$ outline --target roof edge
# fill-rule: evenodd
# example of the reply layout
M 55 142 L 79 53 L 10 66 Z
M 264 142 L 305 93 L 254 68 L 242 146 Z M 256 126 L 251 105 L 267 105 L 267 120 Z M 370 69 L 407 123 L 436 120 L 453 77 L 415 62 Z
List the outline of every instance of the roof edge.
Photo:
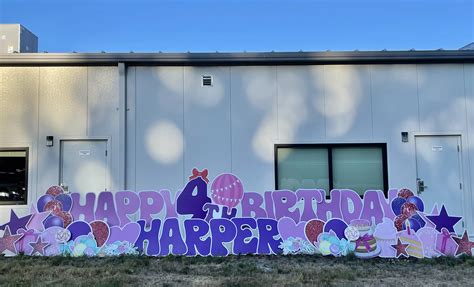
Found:
M 351 64 L 416 63 L 474 63 L 474 50 L 431 50 L 429 51 L 363 51 L 341 52 L 294 52 L 220 53 L 96 53 L 34 53 L 0 54 L 0 66 L 31 65 L 116 65 L 121 62 L 131 65 L 187 65 L 191 66 L 200 65 L 287 65 L 310 64 Z

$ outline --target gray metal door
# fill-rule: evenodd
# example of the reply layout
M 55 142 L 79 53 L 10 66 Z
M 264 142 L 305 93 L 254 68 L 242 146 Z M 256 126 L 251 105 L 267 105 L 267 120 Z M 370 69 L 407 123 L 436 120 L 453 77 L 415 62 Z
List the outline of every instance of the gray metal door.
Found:
M 83 194 L 90 192 L 99 192 L 107 190 L 108 161 L 107 158 L 107 140 L 62 140 L 60 144 L 60 183 L 70 192 L 77 192 Z
M 419 195 L 424 201 L 427 212 L 430 212 L 434 204 L 437 203 L 440 210 L 441 204 L 445 205 L 447 210 L 450 215 L 464 216 L 463 209 L 463 188 L 461 172 L 461 140 L 460 136 L 415 136 L 417 172 L 417 191 Z M 462 233 L 462 227 L 465 223 L 461 222 L 457 224 L 455 229 L 456 233 Z

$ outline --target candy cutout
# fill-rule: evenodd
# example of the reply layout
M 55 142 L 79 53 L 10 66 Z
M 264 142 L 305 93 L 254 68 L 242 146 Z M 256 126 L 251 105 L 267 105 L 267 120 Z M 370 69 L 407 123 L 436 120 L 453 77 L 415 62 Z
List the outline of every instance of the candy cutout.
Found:
M 56 241 L 60 243 L 64 243 L 68 242 L 71 237 L 71 234 L 69 230 L 66 229 L 62 229 L 57 231 L 55 237 Z
M 358 229 L 354 226 L 349 226 L 344 230 L 344 234 L 347 239 L 347 240 L 351 241 L 355 241 L 360 238 L 360 233 Z

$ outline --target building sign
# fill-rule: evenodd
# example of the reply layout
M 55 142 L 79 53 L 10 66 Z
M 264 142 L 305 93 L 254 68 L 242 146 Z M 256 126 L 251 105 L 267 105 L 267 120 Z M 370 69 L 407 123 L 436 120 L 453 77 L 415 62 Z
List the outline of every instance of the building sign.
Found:
M 432 208 L 424 205 L 423 201 L 408 189 L 389 190 L 386 197 L 382 191 L 367 190 L 362 198 L 352 190 L 332 190 L 328 200 L 324 190 L 317 189 L 279 190 L 260 193 L 248 191 L 238 177 L 232 174 L 220 174 L 210 184 L 207 170 L 194 170 L 183 190 L 174 199 L 169 190 L 132 192 L 128 191 L 89 193 L 83 199 L 79 193 L 65 193 L 61 187 L 53 186 L 32 206 L 30 215 L 19 217 L 12 209 L 9 222 L 0 226 L 0 253 L 7 255 L 25 254 L 34 255 L 110 256 L 128 254 L 142 254 L 150 256 L 182 255 L 191 256 L 225 256 L 231 254 L 316 254 L 338 256 L 345 256 L 351 254 L 361 258 L 386 257 L 384 258 L 456 256 L 463 254 L 473 255 L 474 242 L 470 242 L 466 230 L 460 238 L 454 232 L 454 227 L 462 218 L 449 214 L 444 205 Z

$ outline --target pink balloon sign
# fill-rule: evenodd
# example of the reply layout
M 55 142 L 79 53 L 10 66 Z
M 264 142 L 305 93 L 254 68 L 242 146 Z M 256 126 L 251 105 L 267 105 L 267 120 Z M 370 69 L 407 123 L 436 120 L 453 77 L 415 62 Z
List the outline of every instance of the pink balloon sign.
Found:
M 211 189 L 211 198 L 214 203 L 220 205 L 227 206 L 229 210 L 237 206 L 241 201 L 243 197 L 244 193 L 243 186 L 239 178 L 232 174 L 221 174 L 215 178 L 212 184 Z

